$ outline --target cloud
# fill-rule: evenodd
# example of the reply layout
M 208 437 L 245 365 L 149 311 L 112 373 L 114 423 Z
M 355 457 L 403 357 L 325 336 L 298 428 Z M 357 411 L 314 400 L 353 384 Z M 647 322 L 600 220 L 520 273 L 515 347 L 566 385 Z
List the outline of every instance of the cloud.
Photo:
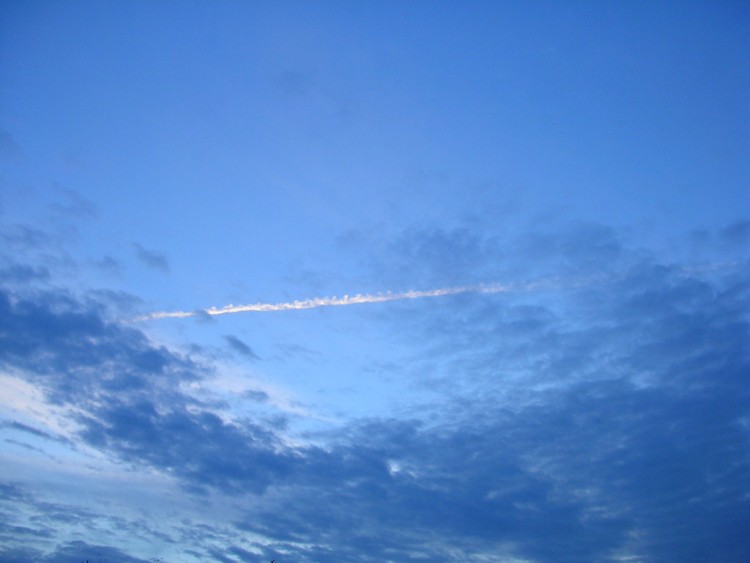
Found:
M 44 431 L 42 431 L 28 425 L 14 421 L 0 421 L 0 428 L 5 428 L 14 430 L 29 434 L 36 437 L 54 441 L 64 441 L 64 439 Z
M 224 338 L 229 345 L 231 349 L 248 358 L 254 360 L 258 360 L 260 359 L 248 345 L 238 338 L 232 335 L 225 335 Z
M 164 255 L 146 249 L 136 242 L 133 246 L 135 250 L 137 258 L 145 265 L 152 269 L 159 271 L 162 273 L 166 274 L 170 272 L 170 268 L 167 259 Z
M 97 214 L 95 204 L 74 190 L 59 187 L 55 190 L 61 197 L 61 201 L 51 204 L 51 209 L 61 216 L 79 219 L 95 218 Z
M 37 292 L 32 299 L 11 297 L 8 293 L 0 290 L 0 328 L 2 332 L 0 343 L 0 366 L 23 370 L 30 379 L 58 402 L 75 402 L 101 391 L 148 388 L 154 384 L 154 377 L 163 382 L 195 377 L 197 367 L 188 360 L 176 356 L 162 347 L 151 346 L 142 333 L 104 321 L 98 302 L 82 304 L 65 292 Z
M 125 461 L 149 465 L 178 476 L 188 488 L 197 491 L 210 487 L 229 492 L 261 492 L 273 482 L 291 471 L 293 457 L 279 451 L 280 442 L 272 431 L 249 422 L 242 425 L 229 424 L 210 412 L 193 412 L 184 406 L 157 404 L 144 399 L 138 402 L 112 400 L 94 413 L 82 415 L 78 419 L 83 427 L 81 436 L 86 443 L 98 449 L 110 451 Z
M 745 249 L 750 243 L 750 220 L 741 220 L 733 223 L 721 230 L 721 236 L 724 241 L 734 245 L 745 245 Z
M 356 561 L 404 560 L 452 561 L 470 559 L 547 561 L 640 560 L 677 561 L 713 558 L 736 562 L 750 557 L 750 543 L 740 533 L 750 522 L 746 499 L 750 491 L 750 445 L 747 432 L 750 410 L 746 376 L 750 371 L 750 327 L 746 313 L 750 300 L 747 262 L 717 271 L 684 268 L 631 255 L 622 272 L 607 284 L 575 287 L 562 299 L 519 304 L 507 299 L 461 301 L 449 309 L 425 308 L 407 318 L 393 310 L 394 341 L 408 339 L 423 343 L 423 358 L 410 357 L 417 364 L 403 374 L 440 391 L 443 412 L 429 423 L 399 420 L 377 420 L 349 425 L 327 453 L 309 452 L 305 487 L 293 486 L 238 522 L 238 527 L 276 539 L 263 554 L 293 553 L 298 561 L 326 560 L 333 555 Z M 587 254 L 585 237 L 577 238 L 575 254 L 596 256 L 599 243 Z M 609 261 L 611 251 L 603 250 L 598 260 Z M 561 235 L 561 248 L 573 241 Z
M 266 392 L 257 390 L 248 390 L 244 391 L 242 395 L 243 397 L 255 402 L 264 403 L 269 400 L 269 396 Z
M 48 269 L 43 267 L 33 267 L 25 265 L 14 264 L 0 269 L 0 283 L 25 284 L 37 281 L 46 281 L 50 279 L 50 273 Z
M 613 560 L 620 556 L 639 560 L 684 561 L 697 557 L 740 562 L 750 554 L 750 543 L 738 532 L 750 523 L 750 512 L 744 500 L 750 489 L 750 451 L 747 433 L 750 330 L 744 314 L 749 296 L 747 286 L 728 285 L 724 290 L 656 268 L 636 271 L 598 311 L 602 323 L 617 310 L 616 325 L 596 338 L 581 328 L 563 338 L 563 327 L 556 328 L 557 336 L 549 339 L 550 322 L 528 327 L 540 347 L 527 361 L 540 367 L 548 386 L 522 405 L 502 400 L 486 385 L 453 406 L 436 429 L 406 421 L 376 421 L 349 428 L 346 439 L 306 477 L 306 488 L 293 488 L 259 515 L 252 511 L 239 526 L 277 539 L 278 551 L 293 550 L 296 560 L 315 562 L 335 552 L 347 560 L 374 561 L 386 559 L 448 561 L 477 558 L 559 561 Z M 469 343 L 456 323 L 447 330 L 455 342 Z M 510 383 L 496 364 L 497 387 Z M 599 352 L 613 352 L 612 337 L 621 353 L 612 359 Z M 494 331 L 488 326 L 483 340 L 492 340 Z M 472 373 L 457 373 L 453 377 L 472 378 Z
M 4 129 L 0 128 L 0 158 L 8 160 L 17 159 L 23 156 L 23 151 L 10 134 Z
M 238 313 L 286 311 L 380 303 L 473 294 L 527 293 L 555 290 L 567 291 L 611 283 L 624 276 L 637 260 L 650 259 L 644 250 L 626 249 L 614 229 L 593 223 L 579 223 L 562 230 L 544 230 L 527 233 L 514 240 L 503 241 L 493 236 L 484 238 L 464 228 L 450 230 L 438 229 L 403 232 L 394 242 L 387 244 L 392 256 L 387 266 L 375 260 L 371 266 L 375 279 L 408 280 L 418 279 L 433 283 L 474 279 L 497 280 L 419 290 L 393 291 L 326 297 L 316 297 L 276 303 L 262 302 L 238 305 L 233 304 L 190 311 L 159 311 L 150 313 L 135 320 L 199 317 L 204 318 Z M 744 223 L 738 222 L 722 231 L 724 237 L 742 237 Z M 687 270 L 698 266 L 682 266 Z M 513 265 L 504 268 L 505 262 Z M 722 266 L 732 266 L 728 261 Z
M 94 262 L 94 266 L 106 273 L 113 276 L 120 276 L 122 268 L 118 261 L 113 258 L 109 256 L 106 256 L 101 259 Z
M 213 307 L 206 309 L 198 310 L 201 314 L 212 316 L 251 312 L 273 312 L 366 304 L 461 295 L 469 293 L 487 294 L 534 291 L 579 284 L 586 280 L 574 280 L 562 281 L 555 279 L 531 282 L 504 284 L 496 283 L 467 286 L 449 287 L 426 290 L 413 290 L 402 292 L 389 292 L 370 294 L 345 295 L 341 297 L 319 297 L 289 302 L 275 303 L 259 303 L 243 305 L 229 305 L 219 308 Z M 152 312 L 138 320 L 193 317 L 200 313 L 194 311 Z
M 248 422 L 242 426 L 228 424 L 179 391 L 179 383 L 198 380 L 207 374 L 205 368 L 160 346 L 152 345 L 142 333 L 105 321 L 95 309 L 81 306 L 67 294 L 39 294 L 34 301 L 14 300 L 0 293 L 0 367 L 21 370 L 29 380 L 43 390 L 51 402 L 76 408 L 74 417 L 80 428 L 79 437 L 90 446 L 109 452 L 128 462 L 145 464 L 180 475 L 191 486 L 260 491 L 278 474 L 289 472 L 290 457 L 276 452 L 278 439 L 271 431 Z
M 11 225 L 7 226 L 3 226 L 0 232 L 0 238 L 7 247 L 18 251 L 22 251 L 39 248 L 51 244 L 51 237 L 42 230 L 21 225 Z
M 270 78 L 273 85 L 284 97 L 289 99 L 308 98 L 312 95 L 315 89 L 315 81 L 310 74 L 297 70 L 286 70 L 273 73 Z
M 448 307 L 424 307 L 408 312 L 394 308 L 377 317 L 393 340 L 410 344 L 409 361 L 400 366 L 401 378 L 435 391 L 430 408 L 416 404 L 408 417 L 349 420 L 302 444 L 251 411 L 269 406 L 262 391 L 245 395 L 252 406 L 244 417 L 224 418 L 221 406 L 189 391 L 193 382 L 209 385 L 213 366 L 155 343 L 136 328 L 108 321 L 96 296 L 81 300 L 59 290 L 0 294 L 0 368 L 32 382 L 76 424 L 72 440 L 140 473 L 152 471 L 181 486 L 184 497 L 225 502 L 228 516 L 203 528 L 176 522 L 165 534 L 201 559 L 290 558 L 303 563 L 337 558 L 349 561 L 453 561 L 464 560 L 595 561 L 624 559 L 668 561 L 704 560 L 739 561 L 750 558 L 750 543 L 742 532 L 750 525 L 750 462 L 749 423 L 750 323 L 750 265 L 744 261 L 723 269 L 688 269 L 631 252 L 605 229 L 590 236 L 560 234 L 554 244 L 587 268 L 612 272 L 609 262 L 617 255 L 618 271 L 604 284 L 571 284 L 563 294 L 500 291 L 480 299 L 457 300 Z M 41 509 L 22 487 L 7 483 L 2 492 L 7 537 L 30 538 L 6 548 L 5 559 L 33 556 L 38 560 L 101 544 L 72 545 L 49 520 L 22 516 Z M 52 433 L 36 425 L 7 423 L 5 428 L 45 441 Z M 114 540 L 112 558 L 131 554 Z M 80 513 L 81 522 L 95 522 L 96 514 Z M 50 548 L 31 553 L 43 539 Z
M 80 540 L 75 540 L 59 546 L 51 553 L 46 554 L 39 550 L 23 548 L 6 548 L 0 551 L 0 556 L 3 561 L 10 563 L 25 563 L 32 561 L 43 563 L 55 563 L 61 561 L 89 561 L 93 563 L 103 563 L 109 561 L 115 561 L 125 563 L 151 563 L 147 560 L 133 557 L 116 548 L 100 545 L 92 545 Z

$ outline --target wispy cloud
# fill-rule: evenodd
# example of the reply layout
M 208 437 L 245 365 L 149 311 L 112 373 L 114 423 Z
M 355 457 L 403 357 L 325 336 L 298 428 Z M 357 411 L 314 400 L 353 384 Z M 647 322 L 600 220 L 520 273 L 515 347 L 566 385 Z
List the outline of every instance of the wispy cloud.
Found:
M 231 304 L 220 308 L 214 307 L 192 311 L 163 311 L 151 313 L 136 320 L 142 320 L 172 318 L 186 318 L 205 314 L 213 316 L 238 313 L 255 312 L 271 312 L 312 309 L 316 308 L 377 303 L 458 295 L 470 293 L 482 293 L 489 294 L 549 289 L 561 287 L 574 287 L 585 280 L 569 280 L 564 282 L 557 279 L 508 284 L 495 283 L 450 287 L 427 290 L 411 290 L 403 292 L 387 292 L 326 297 L 318 297 L 287 302 L 271 303 L 259 303 L 240 305 Z M 591 282 L 589 277 L 586 282 Z
M 254 360 L 258 360 L 260 359 L 250 347 L 244 342 L 240 339 L 232 335 L 225 335 L 224 338 L 227 343 L 231 349 L 248 358 Z
M 626 275 L 626 271 L 573 277 L 556 277 L 523 282 L 475 284 L 440 288 L 427 290 L 412 290 L 401 292 L 388 291 L 376 293 L 311 298 L 286 302 L 269 303 L 265 302 L 239 305 L 230 304 L 219 308 L 213 307 L 188 311 L 157 311 L 138 317 L 135 321 L 154 320 L 170 318 L 209 317 L 240 313 L 265 312 L 276 312 L 364 304 L 370 304 L 451 296 L 466 294 L 490 294 L 572 289 L 587 287 L 597 284 L 617 281 Z M 702 272 L 727 270 L 738 266 L 739 262 L 711 262 L 681 265 L 676 270 L 678 275 Z
M 133 247 L 136 253 L 137 258 L 144 264 L 150 268 L 157 270 L 163 273 L 169 273 L 170 269 L 167 258 L 163 255 L 145 248 L 137 243 L 133 243 Z
M 8 372 L 0 387 L 12 408 L 1 417 L 0 429 L 8 434 L 3 461 L 34 459 L 37 468 L 49 461 L 38 453 L 85 448 L 113 465 L 131 468 L 140 481 L 127 491 L 152 495 L 141 475 L 159 474 L 158 487 L 179 487 L 186 517 L 149 526 L 126 514 L 115 520 L 106 507 L 93 509 L 60 502 L 37 485 L 40 477 L 16 470 L 17 482 L 0 483 L 0 508 L 8 521 L 0 527 L 1 561 L 81 560 L 100 552 L 115 561 L 136 561 L 142 553 L 121 535 L 70 544 L 70 532 L 87 537 L 108 526 L 180 553 L 179 560 L 229 560 L 251 553 L 266 561 L 283 556 L 305 563 L 336 558 L 356 562 L 488 560 L 563 561 L 638 560 L 685 561 L 708 551 L 723 561 L 747 560 L 748 542 L 739 532 L 748 521 L 747 377 L 749 336 L 747 262 L 676 265 L 637 259 L 613 272 L 603 259 L 595 276 L 544 278 L 535 282 L 457 286 L 434 290 L 312 299 L 288 304 L 260 304 L 251 310 L 283 310 L 479 293 L 571 291 L 561 299 L 498 300 L 489 307 L 482 299 L 455 300 L 454 307 L 426 307 L 407 324 L 398 314 L 378 318 L 396 339 L 421 342 L 401 372 L 410 382 L 439 390 L 442 403 L 428 411 L 440 426 L 423 423 L 416 408 L 405 418 L 373 418 L 345 421 L 329 432 L 330 440 L 302 444 L 280 417 L 266 417 L 274 409 L 295 414 L 275 397 L 273 388 L 253 380 L 234 381 L 219 363 L 167 349 L 136 328 L 107 320 L 100 291 L 80 300 L 62 290 L 0 291 L 0 369 Z M 219 520 L 204 512 L 205 498 L 228 507 Z M 253 350 L 235 335 L 224 339 L 235 352 Z M 72 473 L 80 468 L 62 456 L 52 469 Z M 130 499 L 122 504 L 140 513 L 141 503 Z M 706 528 L 706 518 L 728 524 Z M 90 481 L 108 484 L 103 472 Z M 224 399 L 239 408 L 225 410 Z M 540 532 L 551 538 L 539 543 Z

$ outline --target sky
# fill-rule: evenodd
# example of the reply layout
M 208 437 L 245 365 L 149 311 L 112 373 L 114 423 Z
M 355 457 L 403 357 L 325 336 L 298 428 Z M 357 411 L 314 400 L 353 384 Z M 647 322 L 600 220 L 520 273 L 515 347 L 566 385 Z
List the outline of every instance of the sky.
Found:
M 3 1 L 0 19 L 0 560 L 7 562 L 510 562 L 744 562 L 750 559 L 750 5 L 745 2 L 455 2 Z

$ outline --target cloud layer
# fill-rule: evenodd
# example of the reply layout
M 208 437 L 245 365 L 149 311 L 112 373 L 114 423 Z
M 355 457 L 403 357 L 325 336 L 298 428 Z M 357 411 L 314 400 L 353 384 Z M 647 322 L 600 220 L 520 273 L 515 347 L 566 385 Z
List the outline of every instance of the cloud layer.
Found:
M 410 364 L 401 367 L 403 376 L 441 396 L 423 415 L 351 421 L 312 440 L 291 439 L 284 426 L 260 414 L 227 417 L 226 405 L 194 391 L 194 384 L 210 384 L 216 370 L 208 360 L 158 345 L 138 329 L 107 320 L 103 303 L 50 288 L 26 292 L 6 288 L 0 295 L 0 369 L 39 390 L 69 424 L 67 436 L 58 436 L 39 418 L 17 406 L 16 418 L 3 421 L 7 444 L 57 443 L 96 452 L 135 475 L 152 472 L 177 485 L 184 499 L 211 499 L 225 503 L 229 520 L 207 520 L 189 509 L 164 530 L 138 528 L 143 537 L 185 557 L 231 561 L 276 560 L 419 561 L 497 560 L 568 561 L 634 559 L 648 561 L 746 560 L 750 550 L 744 531 L 750 526 L 750 466 L 748 374 L 750 370 L 750 286 L 747 265 L 690 271 L 680 266 L 632 257 L 618 250 L 622 273 L 605 284 L 573 284 L 552 300 L 527 292 L 522 300 L 502 295 L 509 287 L 490 289 L 497 299 L 464 299 L 442 308 L 399 309 L 379 319 L 391 326 L 393 338 L 420 342 Z M 114 533 L 109 542 L 86 542 L 55 532 L 55 513 L 77 514 L 79 529 L 111 525 L 113 516 L 69 503 L 52 510 L 50 501 L 31 493 L 33 481 L 4 477 L 4 560 L 102 557 L 131 562 L 145 556 Z M 226 343 L 240 354 L 255 354 L 241 339 L 227 335 Z M 583 241 L 574 239 L 578 256 L 593 256 Z M 133 515 L 116 526 L 132 530 L 140 524 Z M 482 291 L 466 285 L 453 294 Z

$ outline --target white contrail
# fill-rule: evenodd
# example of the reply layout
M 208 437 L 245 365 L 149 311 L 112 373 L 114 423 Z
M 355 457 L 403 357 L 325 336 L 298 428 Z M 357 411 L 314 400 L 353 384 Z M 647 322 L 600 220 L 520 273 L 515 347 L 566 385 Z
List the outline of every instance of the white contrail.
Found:
M 212 307 L 207 309 L 192 311 L 172 311 L 154 312 L 139 318 L 139 320 L 174 318 L 186 318 L 206 314 L 212 316 L 249 312 L 268 312 L 310 309 L 322 307 L 345 306 L 359 304 L 374 303 L 455 295 L 469 293 L 498 293 L 514 291 L 526 291 L 534 289 L 542 289 L 557 285 L 557 281 L 548 281 L 509 285 L 497 284 L 488 284 L 453 287 L 420 291 L 413 290 L 397 293 L 390 292 L 371 294 L 344 295 L 343 297 L 322 297 L 278 303 L 260 303 L 241 305 L 228 305 L 221 308 Z
M 321 297 L 277 303 L 260 303 L 241 305 L 229 305 L 219 308 L 214 307 L 189 311 L 169 311 L 155 312 L 133 319 L 137 321 L 171 318 L 184 318 L 205 315 L 213 316 L 249 312 L 268 312 L 310 309 L 324 307 L 342 306 L 447 296 L 471 293 L 486 293 L 525 292 L 539 290 L 582 288 L 594 284 L 622 279 L 627 272 L 618 273 L 602 273 L 586 276 L 567 278 L 550 278 L 529 282 L 504 284 L 496 283 L 459 286 L 428 290 L 412 290 L 404 292 L 385 292 L 370 294 L 345 295 L 341 297 Z M 690 273 L 714 271 L 737 267 L 740 262 L 718 262 L 683 266 L 679 269 L 686 275 Z

